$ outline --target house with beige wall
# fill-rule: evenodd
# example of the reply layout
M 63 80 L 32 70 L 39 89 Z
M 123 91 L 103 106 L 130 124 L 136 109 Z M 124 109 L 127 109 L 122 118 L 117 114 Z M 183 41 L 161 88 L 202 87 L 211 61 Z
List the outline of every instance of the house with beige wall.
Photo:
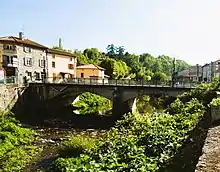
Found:
M 55 78 L 63 79 L 74 78 L 76 77 L 76 69 L 77 59 L 75 55 L 71 53 L 65 51 L 53 49 L 48 49 L 47 52 L 48 70 L 48 76 L 52 82 Z
M 89 80 L 87 79 L 99 82 L 103 82 L 104 80 L 105 84 L 108 80 L 108 76 L 104 74 L 105 69 L 97 65 L 92 64 L 89 64 L 85 65 L 77 66 L 77 70 L 76 74 L 77 78 L 78 78 L 84 79 Z
M 92 64 L 89 64 L 85 65 L 77 66 L 77 78 L 95 78 L 104 79 L 105 75 L 104 76 L 104 71 L 105 69 L 96 65 Z

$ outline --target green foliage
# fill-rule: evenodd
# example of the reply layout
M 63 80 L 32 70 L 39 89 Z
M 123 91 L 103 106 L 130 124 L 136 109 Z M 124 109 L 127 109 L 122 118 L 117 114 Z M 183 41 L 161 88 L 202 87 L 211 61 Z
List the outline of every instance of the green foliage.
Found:
M 157 81 L 158 85 L 160 83 L 168 80 L 168 78 L 165 73 L 159 72 L 155 72 L 152 79 L 156 81 Z
M 220 107 L 220 98 L 213 98 L 209 105 L 209 106 Z
M 15 171 L 13 172 L 19 171 L 21 170 L 36 152 L 37 148 L 34 146 L 30 146 L 34 139 L 34 133 L 32 130 L 25 128 L 20 127 L 20 123 L 15 119 L 12 113 L 8 112 L 2 112 L 0 115 L 0 167 L 1 171 L 8 172 Z
M 77 65 L 82 65 L 89 64 L 89 60 L 88 57 L 86 57 L 83 53 L 79 51 L 75 51 L 74 53 L 75 53 L 77 60 Z
M 172 74 L 173 70 L 173 58 L 166 56 L 162 55 L 154 58 L 151 54 L 146 53 L 139 55 L 132 54 L 125 52 L 125 48 L 122 46 L 116 46 L 113 44 L 108 45 L 106 49 L 107 53 L 106 54 L 101 52 L 96 48 L 87 48 L 82 52 L 77 50 L 73 51 L 69 50 L 65 50 L 62 46 L 61 39 L 59 39 L 59 46 L 55 46 L 52 48 L 56 49 L 70 52 L 75 54 L 77 58 L 77 65 L 92 64 L 99 65 L 106 69 L 106 74 L 110 76 L 112 80 L 113 79 L 122 79 L 129 76 L 133 76 L 132 78 L 145 80 L 150 81 L 154 76 L 154 79 L 159 79 L 159 81 L 164 80 L 171 79 Z M 190 66 L 184 61 L 180 60 L 176 60 L 176 71 L 180 71 L 185 69 Z
M 110 58 L 106 57 L 108 58 L 106 58 L 101 62 L 100 66 L 106 69 L 105 73 L 110 76 L 110 78 L 116 79 L 125 78 L 125 76 L 129 74 L 129 69 L 125 62 L 121 61 L 122 60 L 117 60 Z
M 85 153 L 95 148 L 97 141 L 96 139 L 91 138 L 87 136 L 73 136 L 70 141 L 65 141 L 67 142 L 62 143 L 58 149 L 58 154 L 63 157 L 76 157 L 83 153 Z
M 73 105 L 79 109 L 79 113 L 81 114 L 98 115 L 100 113 L 105 112 L 111 109 L 112 107 L 112 102 L 106 98 L 103 97 L 98 95 L 87 92 L 86 92 L 81 95 L 80 96 L 79 101 L 78 101 Z
M 167 164 L 170 160 L 183 145 L 189 135 L 189 132 L 193 130 L 200 120 L 204 113 L 203 109 L 204 109 L 203 105 L 196 99 L 183 103 L 179 98 L 169 107 L 175 113 L 171 114 L 166 113 L 138 114 L 129 114 L 124 116 L 124 119 L 117 122 L 116 126 L 109 131 L 104 139 L 99 143 L 97 148 L 76 158 L 62 159 L 58 159 L 54 164 L 54 171 L 82 171 L 86 172 L 93 171 L 144 171 L 154 172 L 158 171 Z M 144 101 L 149 101 L 149 97 L 144 97 Z M 178 108 L 182 107 L 181 112 Z
M 89 63 L 95 64 L 99 64 L 99 60 L 101 56 L 101 54 L 97 48 L 92 48 L 90 49 L 88 48 L 83 51 L 83 55 L 88 59 Z
M 108 45 L 106 49 L 107 49 L 107 55 L 111 58 L 112 58 L 116 55 L 117 47 L 116 48 L 113 44 L 109 44 L 111 45 Z
M 139 112 L 140 113 L 142 114 L 147 113 L 152 113 L 154 112 L 154 108 L 155 107 L 151 106 L 150 101 L 150 96 L 146 95 L 143 95 L 139 97 L 136 106 L 137 104 L 137 108 Z
M 173 110 L 169 113 L 173 114 L 176 114 L 181 113 L 182 110 L 184 106 L 184 104 L 178 97 L 175 101 L 170 104 L 170 110 Z
M 203 83 L 197 86 L 196 88 L 189 92 L 187 92 L 179 96 L 180 99 L 184 102 L 186 102 L 192 99 L 192 98 L 196 98 L 200 102 L 206 107 L 208 107 L 208 105 L 216 95 L 216 91 L 219 90 L 220 82 L 219 80 L 211 83 Z
M 34 156 L 39 153 L 42 149 L 35 146 L 30 146 L 24 145 L 26 146 L 20 146 L 17 148 L 12 150 L 5 154 L 1 161 L 1 166 L 0 164 L 1 169 L 0 171 L 3 172 L 12 172 L 22 171 L 22 170 L 32 158 Z
M 62 40 L 63 39 L 59 38 L 58 46 L 53 46 L 52 49 L 60 50 L 64 50 L 62 44 Z M 65 51 L 66 51 L 66 50 L 65 49 Z

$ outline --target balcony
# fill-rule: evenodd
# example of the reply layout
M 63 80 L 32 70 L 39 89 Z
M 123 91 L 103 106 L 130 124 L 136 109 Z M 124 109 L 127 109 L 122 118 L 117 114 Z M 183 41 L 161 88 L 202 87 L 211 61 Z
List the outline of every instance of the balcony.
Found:
M 3 48 L 4 53 L 9 53 L 16 54 L 17 52 L 17 47 L 14 45 L 4 45 Z
M 74 68 L 74 64 L 68 64 L 68 68 L 69 70 L 73 70 Z
M 17 56 L 3 56 L 3 66 L 6 67 L 18 67 L 18 60 Z

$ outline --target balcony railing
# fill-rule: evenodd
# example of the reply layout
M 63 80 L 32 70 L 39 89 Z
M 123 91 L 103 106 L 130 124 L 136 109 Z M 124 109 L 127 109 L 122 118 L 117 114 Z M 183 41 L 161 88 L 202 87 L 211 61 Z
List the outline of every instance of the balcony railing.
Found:
M 4 61 L 3 64 L 4 66 L 9 67 L 18 67 L 18 61 L 13 61 L 12 63 L 10 62 Z
M 17 84 L 17 78 L 14 76 L 9 76 L 5 77 L 5 78 L 0 80 L 0 84 Z

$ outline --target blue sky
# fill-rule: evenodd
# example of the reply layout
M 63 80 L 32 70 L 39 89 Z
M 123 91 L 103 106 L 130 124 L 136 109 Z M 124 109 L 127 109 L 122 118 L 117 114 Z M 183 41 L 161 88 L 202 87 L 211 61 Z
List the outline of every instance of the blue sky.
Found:
M 109 0 L 38 0 L 34 1 L 30 0 L 1 0 L 0 5 L 0 20 L 1 24 L 0 31 L 0 36 L 17 35 L 23 26 L 25 37 L 36 41 L 48 46 L 56 45 L 60 36 L 62 38 L 64 48 L 82 50 L 86 48 L 96 47 L 104 51 L 108 44 L 123 45 L 128 52 L 140 54 L 146 52 L 156 56 L 163 54 L 185 60 L 191 64 L 203 64 L 220 58 L 220 0 Z

